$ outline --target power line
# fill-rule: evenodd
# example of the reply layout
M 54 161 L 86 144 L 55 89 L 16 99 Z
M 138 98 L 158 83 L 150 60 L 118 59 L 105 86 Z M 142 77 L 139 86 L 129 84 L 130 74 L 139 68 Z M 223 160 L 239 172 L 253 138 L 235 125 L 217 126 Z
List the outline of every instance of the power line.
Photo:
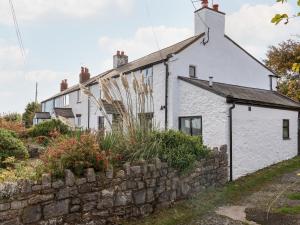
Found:
M 13 19 L 16 33 L 19 45 L 20 50 L 22 55 L 25 61 L 25 49 L 23 43 L 22 37 L 19 27 L 15 11 L 14 6 L 12 0 L 9 0 L 9 2 L 10 6 Z
M 209 29 L 209 27 L 205 21 L 203 19 L 198 13 L 196 13 L 199 18 L 204 25 Z M 190 0 L 196 12 L 197 8 L 195 4 L 197 2 L 199 2 L 199 0 Z
M 161 50 L 158 40 L 158 39 L 153 26 L 152 19 L 150 12 L 149 6 L 148 4 L 148 0 L 145 0 L 145 4 L 147 15 L 151 24 L 151 27 L 152 31 L 155 41 L 157 47 L 159 51 L 161 59 L 163 60 L 163 56 Z

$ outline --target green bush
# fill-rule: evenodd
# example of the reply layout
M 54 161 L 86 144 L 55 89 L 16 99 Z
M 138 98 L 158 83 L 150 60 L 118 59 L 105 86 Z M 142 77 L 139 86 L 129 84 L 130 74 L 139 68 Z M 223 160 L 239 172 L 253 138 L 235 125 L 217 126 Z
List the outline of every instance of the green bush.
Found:
M 167 131 L 139 132 L 137 132 L 135 138 L 133 138 L 125 134 L 119 133 L 109 134 L 99 140 L 100 149 L 107 150 L 111 150 L 115 156 L 119 155 L 120 159 L 119 163 L 123 163 L 128 161 L 151 160 L 157 157 L 168 163 L 168 165 L 181 171 L 187 170 L 193 167 L 196 161 L 206 157 L 209 151 L 207 147 L 203 145 L 202 138 L 199 136 L 190 136 L 178 131 L 171 130 Z
M 17 159 L 23 159 L 28 158 L 29 154 L 22 141 L 15 137 L 17 137 L 17 136 L 14 132 L 8 131 L 4 129 L 0 129 L 0 167 L 3 167 L 5 159 L 9 157 L 14 157 Z
M 68 126 L 59 120 L 53 119 L 54 120 L 45 121 L 37 125 L 36 125 L 29 130 L 29 136 L 33 137 L 44 136 L 48 137 L 51 136 L 52 132 L 58 132 L 61 134 L 68 134 L 70 131 Z

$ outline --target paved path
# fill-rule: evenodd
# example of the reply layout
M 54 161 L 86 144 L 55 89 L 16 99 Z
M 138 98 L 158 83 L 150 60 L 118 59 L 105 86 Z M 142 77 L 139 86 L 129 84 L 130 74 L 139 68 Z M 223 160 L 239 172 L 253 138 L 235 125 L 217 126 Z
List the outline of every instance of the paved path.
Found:
M 271 210 L 275 207 L 280 207 L 285 206 L 292 203 L 286 198 L 286 194 L 291 192 L 295 193 L 300 193 L 300 175 L 299 177 L 300 170 L 294 172 L 283 175 L 281 178 L 274 180 L 271 184 L 267 185 L 260 190 L 245 198 L 241 200 L 238 205 L 232 206 L 234 205 L 224 206 L 219 208 L 214 212 L 197 221 L 193 221 L 188 225 L 255 225 L 260 225 L 252 221 L 248 221 L 246 218 L 246 214 L 245 212 L 246 208 L 254 208 L 263 212 L 267 212 L 271 204 Z M 289 222 L 281 222 L 281 225 L 289 225 Z M 299 223 L 295 222 L 291 223 L 294 225 L 298 224 Z M 265 218 L 267 213 L 264 213 L 263 216 Z M 300 201 L 295 202 L 300 205 Z M 271 221 L 270 224 L 274 224 Z M 300 225 L 300 219 L 299 224 Z

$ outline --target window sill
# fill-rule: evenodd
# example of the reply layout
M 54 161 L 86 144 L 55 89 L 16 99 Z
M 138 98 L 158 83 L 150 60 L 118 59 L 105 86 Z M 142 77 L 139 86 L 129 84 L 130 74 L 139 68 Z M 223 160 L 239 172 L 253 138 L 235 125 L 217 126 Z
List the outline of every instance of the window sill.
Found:
M 291 138 L 283 138 L 283 140 L 291 140 Z
M 77 101 L 77 104 L 80 104 L 81 102 L 82 101 Z

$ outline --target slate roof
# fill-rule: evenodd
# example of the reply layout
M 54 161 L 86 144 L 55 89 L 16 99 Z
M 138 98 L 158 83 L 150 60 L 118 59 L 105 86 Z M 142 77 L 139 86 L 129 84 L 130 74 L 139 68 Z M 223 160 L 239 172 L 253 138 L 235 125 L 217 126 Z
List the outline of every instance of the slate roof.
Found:
M 35 118 L 38 119 L 50 119 L 51 117 L 50 113 L 48 112 L 36 112 L 35 114 Z
M 90 85 L 97 83 L 99 78 L 104 76 L 111 77 L 117 76 L 122 73 L 127 73 L 138 70 L 139 69 L 162 62 L 167 59 L 169 55 L 174 54 L 176 54 L 180 52 L 198 40 L 206 34 L 204 33 L 197 35 L 160 50 L 152 53 L 139 59 L 135 60 L 124 65 L 118 68 L 109 70 L 94 77 L 93 77 L 83 84 L 87 86 Z M 70 93 L 79 90 L 79 85 L 74 85 L 66 90 L 55 95 L 43 101 L 42 102 L 42 103 L 51 99 Z
M 75 118 L 73 112 L 71 108 L 54 108 L 54 112 L 56 116 L 60 116 L 66 118 Z
M 209 86 L 209 81 L 202 80 L 198 79 L 183 77 L 178 77 L 178 79 L 186 82 L 224 97 L 227 98 L 227 102 L 230 103 L 234 102 L 244 104 L 249 104 L 265 106 L 286 109 L 300 110 L 300 103 L 297 102 L 275 91 L 246 87 L 228 84 L 222 83 L 214 82 L 212 87 Z
M 109 114 L 119 114 L 119 111 L 111 104 L 104 100 L 102 100 L 104 107 L 106 113 Z M 120 106 L 121 106 L 124 112 L 125 108 L 125 107 L 122 102 L 119 101 Z

